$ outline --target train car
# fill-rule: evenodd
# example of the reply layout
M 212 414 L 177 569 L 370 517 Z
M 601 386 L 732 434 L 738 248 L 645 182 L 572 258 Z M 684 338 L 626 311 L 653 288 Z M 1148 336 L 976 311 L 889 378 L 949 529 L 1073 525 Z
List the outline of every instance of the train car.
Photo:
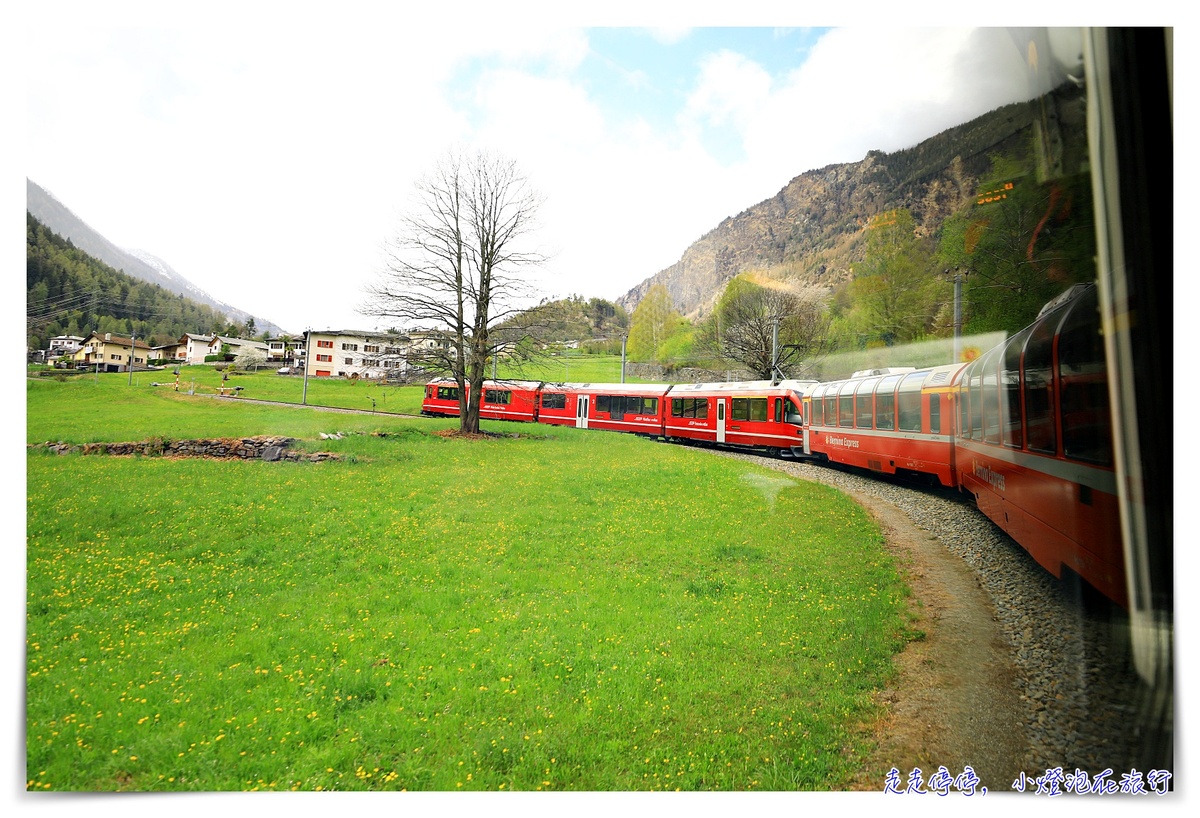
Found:
M 1121 606 L 1128 606 L 1113 456 L 1107 373 L 1095 285 L 1077 285 L 1046 307 L 1036 322 L 967 366 L 957 387 L 956 442 L 960 488 L 974 496 L 978 507 L 1057 578 L 1069 570 Z
M 803 455 L 886 474 L 916 474 L 930 476 L 946 487 L 956 486 L 952 432 L 951 393 L 954 380 L 966 364 L 951 364 L 925 369 L 878 374 L 816 385 L 805 398 L 805 431 Z
M 662 436 L 664 398 L 672 386 L 665 384 L 643 384 L 549 383 L 542 386 L 539 403 L 539 423 L 626 432 L 655 436 Z
M 442 416 L 449 417 L 458 417 L 460 413 L 459 390 L 456 380 L 445 378 L 431 381 L 426 384 L 424 397 L 422 402 L 421 415 L 436 417 Z
M 802 447 L 803 431 L 801 396 L 803 391 L 815 385 L 814 381 L 788 381 L 775 385 L 768 381 L 678 385 L 673 387 L 668 396 L 670 404 L 665 413 L 663 435 L 668 440 L 747 448 L 790 454 L 793 449 Z
M 480 418 L 521 422 L 533 422 L 537 421 L 538 399 L 541 382 L 527 381 L 487 380 L 483 384 Z M 460 412 L 458 383 L 452 379 L 437 379 L 426 384 L 421 415 L 458 417 Z

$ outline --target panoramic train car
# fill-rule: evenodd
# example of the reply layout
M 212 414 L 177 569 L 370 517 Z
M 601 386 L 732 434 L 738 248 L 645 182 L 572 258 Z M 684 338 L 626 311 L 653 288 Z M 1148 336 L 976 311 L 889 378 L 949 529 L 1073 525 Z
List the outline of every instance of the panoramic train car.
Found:
M 805 399 L 805 440 L 803 454 L 887 474 L 908 473 L 929 475 L 948 487 L 955 486 L 951 401 L 950 392 L 955 379 L 965 364 L 952 364 L 912 372 L 869 376 L 816 385 Z
M 1077 285 L 1049 305 L 1036 322 L 967 366 L 958 387 L 956 443 L 960 486 L 975 497 L 979 509 L 1021 544 L 1039 563 L 1058 578 L 1067 568 L 1111 599 L 1126 607 L 1127 599 L 1114 467 L 1107 376 L 1096 286 Z
M 694 384 L 673 386 L 668 396 L 670 404 L 665 413 L 663 435 L 669 440 L 674 440 L 789 452 L 803 443 L 801 390 L 810 388 L 816 382 L 786 381 L 774 386 L 770 381 Z
M 534 381 L 496 381 L 488 380 L 484 382 L 480 418 L 524 422 L 534 422 L 537 418 L 537 399 L 541 383 Z M 428 416 L 459 417 L 459 387 L 454 379 L 437 379 L 426 384 L 421 413 Z
M 662 432 L 664 397 L 672 386 L 665 384 L 626 384 L 563 383 L 559 384 L 544 384 L 540 392 L 539 422 L 554 425 L 562 425 L 660 436 Z

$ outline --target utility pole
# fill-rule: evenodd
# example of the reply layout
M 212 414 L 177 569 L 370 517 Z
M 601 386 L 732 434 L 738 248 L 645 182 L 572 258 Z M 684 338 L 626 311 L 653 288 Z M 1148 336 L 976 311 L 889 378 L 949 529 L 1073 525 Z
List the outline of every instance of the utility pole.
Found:
M 778 365 L 778 340 L 779 318 L 777 315 L 772 318 L 772 344 L 771 367 L 771 377 L 772 385 L 776 385 L 780 381 Z
M 626 333 L 622 338 L 621 367 L 621 383 L 624 384 L 626 376 L 626 345 L 628 336 Z
M 302 397 L 302 405 L 306 405 L 309 362 L 310 358 L 309 353 L 311 327 L 305 329 L 304 375 Z
M 961 305 L 962 295 L 962 283 L 963 275 L 956 266 L 953 277 L 954 289 L 954 320 L 953 363 L 958 363 L 961 359 L 961 345 L 962 323 Z M 945 274 L 949 275 L 950 271 L 948 269 Z
M 131 343 L 128 366 L 129 368 L 129 374 L 128 385 L 132 386 L 132 378 L 134 359 L 134 355 L 136 338 L 136 334 L 132 334 L 130 339 Z

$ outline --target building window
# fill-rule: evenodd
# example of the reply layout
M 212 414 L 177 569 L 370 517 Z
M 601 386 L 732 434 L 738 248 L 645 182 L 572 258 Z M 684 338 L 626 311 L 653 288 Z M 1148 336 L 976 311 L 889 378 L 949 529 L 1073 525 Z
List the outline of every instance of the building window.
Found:
M 342 347 L 341 347 L 343 351 L 358 351 L 358 345 L 350 343 L 342 343 Z
M 346 357 L 343 362 L 347 365 L 353 365 L 353 358 L 351 357 Z
M 316 357 L 317 361 L 319 362 L 332 363 L 332 355 L 327 355 L 317 354 Z
M 364 345 L 363 351 L 366 353 L 380 353 L 380 345 Z
M 317 340 L 317 348 L 324 348 L 333 349 L 333 340 Z

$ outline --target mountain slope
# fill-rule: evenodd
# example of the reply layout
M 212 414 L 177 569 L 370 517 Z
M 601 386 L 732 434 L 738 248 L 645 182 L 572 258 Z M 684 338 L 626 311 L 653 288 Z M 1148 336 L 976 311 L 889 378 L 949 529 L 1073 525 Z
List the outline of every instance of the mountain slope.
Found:
M 244 321 L 250 314 L 215 298 L 174 270 L 165 262 L 144 251 L 121 249 L 94 230 L 50 194 L 35 183 L 27 179 L 27 210 L 42 224 L 86 253 L 111 267 L 135 278 L 161 286 L 170 291 L 211 307 L 238 322 Z M 254 315 L 257 329 L 275 334 L 283 332 L 279 326 Z
M 630 314 L 653 285 L 664 284 L 680 312 L 693 320 L 709 313 L 728 280 L 747 270 L 772 268 L 800 286 L 830 288 L 852 277 L 854 265 L 863 259 L 865 227 L 880 213 L 904 207 L 915 217 L 918 234 L 933 235 L 946 217 L 975 200 L 979 177 L 989 171 L 991 154 L 1004 153 L 1028 140 L 1034 123 L 1035 105 L 1020 102 L 999 109 L 929 139 L 912 148 L 890 154 L 872 150 L 862 161 L 828 166 L 796 176 L 773 197 L 728 218 L 688 247 L 678 262 L 648 278 L 616 300 Z M 1045 98 L 1064 116 L 1078 115 L 1083 105 L 1078 91 L 1066 86 Z

